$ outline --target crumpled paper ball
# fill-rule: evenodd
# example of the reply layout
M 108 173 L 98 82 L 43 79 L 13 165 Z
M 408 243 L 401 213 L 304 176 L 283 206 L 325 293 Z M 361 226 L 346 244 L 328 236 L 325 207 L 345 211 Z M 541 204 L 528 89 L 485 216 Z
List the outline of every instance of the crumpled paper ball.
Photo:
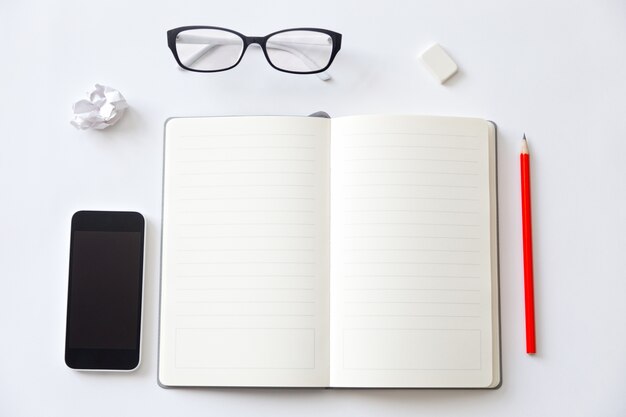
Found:
M 74 119 L 70 123 L 79 130 L 96 129 L 104 129 L 115 124 L 123 115 L 128 105 L 125 99 L 121 93 L 113 88 L 106 86 L 96 84 L 94 90 L 88 92 L 88 99 L 79 100 L 73 104 Z

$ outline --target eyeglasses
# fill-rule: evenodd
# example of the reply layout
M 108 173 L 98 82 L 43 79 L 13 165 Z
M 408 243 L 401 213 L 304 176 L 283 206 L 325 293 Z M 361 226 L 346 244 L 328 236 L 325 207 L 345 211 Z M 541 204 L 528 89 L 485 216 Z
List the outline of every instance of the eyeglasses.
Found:
M 167 31 L 168 45 L 180 67 L 189 71 L 202 72 L 216 72 L 228 70 L 238 65 L 248 47 L 255 44 L 261 47 L 268 62 L 276 70 L 296 74 L 316 74 L 323 80 L 328 80 L 331 76 L 324 72 L 329 68 L 340 48 L 342 35 L 325 29 L 305 28 L 287 29 L 272 33 L 264 37 L 248 37 L 230 29 L 208 26 L 186 26 Z

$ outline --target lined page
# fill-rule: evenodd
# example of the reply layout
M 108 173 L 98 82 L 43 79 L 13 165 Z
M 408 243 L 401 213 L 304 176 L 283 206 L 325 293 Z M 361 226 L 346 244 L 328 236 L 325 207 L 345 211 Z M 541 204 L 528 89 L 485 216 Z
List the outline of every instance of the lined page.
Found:
M 174 119 L 167 122 L 165 144 L 162 270 L 159 381 L 167 386 L 327 386 L 329 367 L 328 316 L 329 304 L 329 218 L 329 120 L 303 117 L 228 117 Z
M 495 234 L 495 172 L 491 171 L 494 150 L 488 122 L 473 119 L 402 116 L 362 116 L 335 119 L 332 123 L 331 164 L 331 386 L 358 387 L 488 387 L 494 384 L 494 304 L 493 282 L 497 282 Z

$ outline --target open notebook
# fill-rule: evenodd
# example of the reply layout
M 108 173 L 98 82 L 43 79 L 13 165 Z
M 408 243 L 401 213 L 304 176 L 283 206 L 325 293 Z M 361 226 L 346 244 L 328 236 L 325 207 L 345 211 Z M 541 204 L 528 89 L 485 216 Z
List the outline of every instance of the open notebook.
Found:
M 360 116 L 335 118 L 267 117 L 173 118 L 165 126 L 160 339 L 158 380 L 164 386 L 388 387 L 497 387 L 500 383 L 495 126 L 481 119 L 413 116 Z

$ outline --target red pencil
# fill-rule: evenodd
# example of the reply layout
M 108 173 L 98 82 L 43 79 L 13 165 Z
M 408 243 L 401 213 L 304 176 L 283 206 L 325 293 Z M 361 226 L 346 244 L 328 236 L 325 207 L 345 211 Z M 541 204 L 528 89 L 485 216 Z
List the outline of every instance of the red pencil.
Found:
M 524 275 L 525 308 L 526 330 L 526 350 L 528 354 L 536 354 L 535 325 L 534 304 L 533 267 L 532 238 L 531 199 L 529 154 L 527 141 L 524 133 L 520 158 L 521 176 L 522 228 L 523 226 L 523 241 Z

